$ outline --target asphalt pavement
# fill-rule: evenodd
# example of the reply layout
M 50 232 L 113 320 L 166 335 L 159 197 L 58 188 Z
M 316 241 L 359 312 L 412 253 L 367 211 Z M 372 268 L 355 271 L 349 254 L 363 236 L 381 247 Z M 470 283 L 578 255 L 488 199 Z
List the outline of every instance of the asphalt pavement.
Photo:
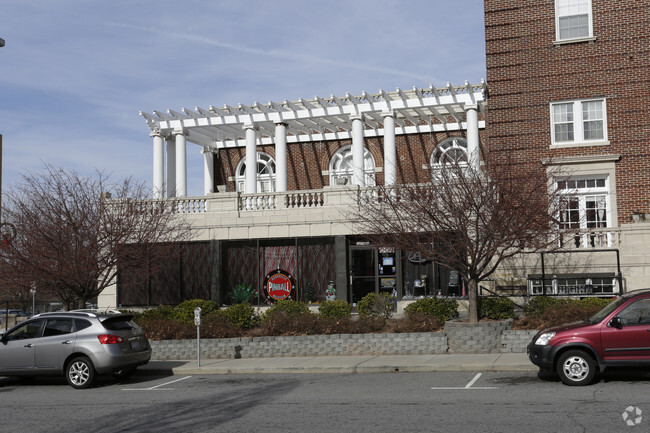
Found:
M 153 360 L 138 369 L 141 374 L 182 375 L 233 374 L 291 374 L 308 373 L 313 374 L 336 373 L 421 372 L 448 371 L 538 371 L 538 367 L 532 364 L 525 353 L 496 353 L 492 354 L 438 354 L 426 355 L 334 356 L 270 358 L 212 359 L 202 359 L 167 361 L 159 361 Z

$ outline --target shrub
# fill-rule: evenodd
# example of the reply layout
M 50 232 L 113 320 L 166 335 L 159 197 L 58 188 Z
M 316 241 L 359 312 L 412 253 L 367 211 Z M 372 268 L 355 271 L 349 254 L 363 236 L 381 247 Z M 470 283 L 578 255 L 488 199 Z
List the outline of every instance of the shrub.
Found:
M 276 314 L 279 312 L 284 313 L 287 317 L 291 317 L 298 314 L 310 313 L 309 307 L 305 303 L 292 300 L 293 299 L 284 299 L 275 302 L 272 306 L 268 309 L 266 314 Z
M 386 320 L 390 319 L 395 308 L 395 298 L 391 294 L 384 292 L 378 293 L 370 293 L 363 297 L 357 304 L 359 315 L 363 317 L 371 317 L 382 318 Z
M 212 301 L 200 299 L 195 299 L 189 300 L 183 302 L 174 308 L 175 312 L 174 318 L 184 323 L 194 324 L 194 311 L 197 307 L 201 307 L 201 315 L 203 316 L 219 310 L 219 305 Z
M 512 300 L 506 297 L 493 297 L 489 298 L 478 298 L 478 309 L 479 317 L 491 319 L 506 319 L 514 317 L 514 309 L 515 305 Z
M 426 332 L 435 332 L 440 330 L 443 324 L 435 316 L 416 311 L 409 314 L 403 318 L 392 321 L 390 328 L 390 332 L 401 333 Z
M 170 320 L 167 318 L 141 316 L 137 320 L 138 325 L 146 332 L 147 336 L 150 340 L 188 339 L 196 337 L 196 327 L 176 320 Z
M 239 329 L 249 329 L 258 324 L 259 324 L 259 318 L 254 309 L 250 304 L 245 303 L 241 303 L 230 306 L 219 314 L 223 314 L 229 324 Z
M 443 323 L 449 319 L 458 317 L 458 303 L 456 300 L 443 298 L 422 298 L 408 305 L 405 309 L 405 313 L 407 316 L 414 316 L 417 314 L 423 314 L 434 317 L 440 322 Z
M 254 293 L 254 290 L 251 285 L 243 283 L 238 284 L 230 291 L 229 296 L 230 301 L 232 304 L 247 303 L 251 303 L 251 298 Z
M 534 314 L 527 315 L 519 320 L 514 327 L 516 329 L 537 329 L 539 330 L 569 322 L 579 321 L 586 318 L 590 317 L 601 309 L 611 301 L 607 299 L 603 300 L 587 300 L 587 298 L 582 300 L 549 298 L 555 300 L 551 302 L 546 301 L 546 308 L 536 310 Z
M 149 309 L 135 315 L 136 321 L 142 319 L 146 320 L 150 319 L 175 320 L 176 314 L 174 307 L 168 306 L 160 306 L 160 307 Z
M 335 300 L 331 301 L 326 301 L 322 303 L 319 307 L 319 315 L 322 317 L 333 318 L 337 319 L 345 317 L 350 316 L 352 310 L 352 306 L 346 302 L 342 300 Z
M 538 315 L 542 313 L 550 307 L 557 306 L 566 300 L 554 297 L 546 296 L 536 296 L 531 299 L 528 302 L 525 306 L 523 311 L 525 316 L 532 317 Z
M 592 297 L 588 298 L 584 298 L 579 301 L 579 303 L 585 307 L 589 307 L 588 308 L 592 307 L 601 309 L 608 305 L 608 304 L 612 302 L 613 298 L 599 298 Z

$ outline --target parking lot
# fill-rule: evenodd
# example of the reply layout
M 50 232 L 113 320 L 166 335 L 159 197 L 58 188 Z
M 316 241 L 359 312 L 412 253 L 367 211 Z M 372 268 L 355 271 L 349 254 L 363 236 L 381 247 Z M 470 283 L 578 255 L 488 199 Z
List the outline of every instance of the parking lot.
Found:
M 150 432 L 154 431 L 203 432 L 255 431 L 260 432 L 291 431 L 329 432 L 336 431 L 468 431 L 473 430 L 503 432 L 528 430 L 565 432 L 586 431 L 620 431 L 629 425 L 650 431 L 650 371 L 621 371 L 608 374 L 590 387 L 567 387 L 556 381 L 541 380 L 532 372 L 463 371 L 453 372 L 357 374 L 200 375 L 168 376 L 136 375 L 129 379 L 100 378 L 96 387 L 88 390 L 74 390 L 60 378 L 37 378 L 27 382 L 11 378 L 0 378 L 3 404 L 1 410 L 4 431 L 57 432 L 84 431 L 107 432 Z

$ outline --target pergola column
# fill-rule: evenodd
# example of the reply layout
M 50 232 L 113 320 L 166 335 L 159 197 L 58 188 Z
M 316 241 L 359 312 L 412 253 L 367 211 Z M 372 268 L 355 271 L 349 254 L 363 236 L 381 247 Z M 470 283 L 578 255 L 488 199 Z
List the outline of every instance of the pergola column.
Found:
M 164 155 L 163 138 L 160 132 L 155 132 L 150 135 L 153 137 L 153 199 L 162 199 L 164 195 Z
M 395 133 L 395 125 L 394 112 L 392 111 L 382 113 L 384 129 L 384 163 L 385 185 L 395 185 L 397 180 L 397 168 L 396 170 L 397 162 L 396 148 Z
M 187 159 L 186 138 L 184 130 L 178 130 L 173 132 L 175 137 L 176 145 L 175 153 L 176 157 L 176 177 L 176 197 L 183 197 L 187 196 Z
M 211 149 L 207 147 L 203 147 L 201 151 L 204 157 L 204 195 L 214 193 L 214 155 Z
M 166 177 L 167 181 L 166 183 L 167 195 L 168 199 L 176 196 L 176 143 L 175 138 L 172 134 L 166 137 L 166 150 L 167 162 L 166 166 L 167 172 Z
M 275 122 L 275 155 L 276 177 L 276 191 L 281 192 L 287 191 L 287 157 L 286 134 L 286 124 L 282 122 Z
M 245 188 L 244 192 L 248 194 L 257 192 L 257 137 L 255 124 L 248 123 L 243 126 L 245 131 L 246 143 L 246 154 L 245 159 L 246 163 L 245 180 Z
M 363 115 L 354 115 L 350 117 L 352 124 L 352 145 L 353 167 L 353 176 L 352 183 L 356 185 L 365 186 L 364 155 L 364 145 L 363 122 Z
M 478 111 L 478 105 L 470 105 L 466 104 L 465 107 L 467 123 L 467 141 L 469 165 L 475 170 L 479 170 L 480 168 L 479 134 Z

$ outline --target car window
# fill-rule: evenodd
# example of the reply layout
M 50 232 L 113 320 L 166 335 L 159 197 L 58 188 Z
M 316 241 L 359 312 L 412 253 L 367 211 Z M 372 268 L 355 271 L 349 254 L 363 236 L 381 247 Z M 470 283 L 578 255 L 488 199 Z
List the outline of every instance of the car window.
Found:
M 650 298 L 639 300 L 631 304 L 619 313 L 617 316 L 621 318 L 623 326 L 650 324 Z
M 62 335 L 67 334 L 72 332 L 72 319 L 47 319 L 43 334 L 44 337 Z
M 122 330 L 128 330 L 135 329 L 137 325 L 131 322 L 132 316 L 130 315 L 123 315 L 111 317 L 103 321 L 102 323 L 106 329 L 115 331 Z
M 81 319 L 75 319 L 75 325 L 76 331 L 79 331 L 87 328 L 91 326 L 92 325 L 89 321 Z
M 7 339 L 8 341 L 28 339 L 37 338 L 43 321 L 41 320 L 33 320 L 25 323 L 16 328 L 7 335 Z

